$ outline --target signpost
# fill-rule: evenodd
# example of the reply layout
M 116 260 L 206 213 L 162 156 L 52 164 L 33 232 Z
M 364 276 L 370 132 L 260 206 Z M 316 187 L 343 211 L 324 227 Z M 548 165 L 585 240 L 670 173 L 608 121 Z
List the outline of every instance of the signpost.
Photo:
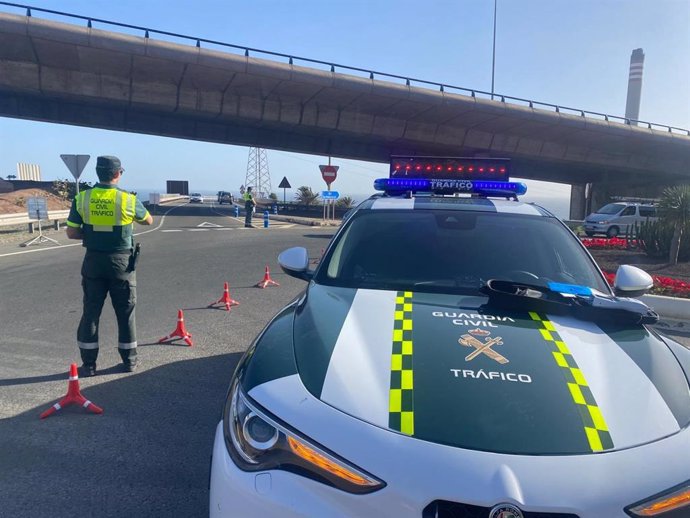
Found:
M 337 192 L 331 191 L 331 185 L 336 179 L 339 166 L 334 166 L 330 164 L 330 156 L 329 159 L 329 165 L 319 165 L 322 176 L 327 185 L 328 190 L 322 192 L 322 198 L 324 201 L 324 220 L 330 219 L 334 219 L 335 211 L 334 203 L 337 198 Z M 336 196 L 334 197 L 327 197 L 323 195 L 326 193 L 331 193 L 335 192 Z M 329 214 L 330 210 L 332 210 L 332 216 Z
M 278 187 L 279 188 L 283 188 L 284 190 L 284 207 L 286 204 L 286 190 L 287 188 L 291 188 L 291 186 L 287 178 L 283 177 Z
M 64 154 L 59 155 L 75 179 L 76 185 L 76 193 L 79 194 L 79 179 L 84 169 L 90 158 L 90 155 L 73 155 Z
M 49 242 L 59 245 L 59 243 L 55 240 L 43 235 L 42 232 L 41 220 L 48 220 L 47 199 L 43 197 L 29 197 L 27 200 L 27 209 L 29 220 L 38 220 L 39 234 L 37 237 L 22 245 L 29 247 L 33 244 Z

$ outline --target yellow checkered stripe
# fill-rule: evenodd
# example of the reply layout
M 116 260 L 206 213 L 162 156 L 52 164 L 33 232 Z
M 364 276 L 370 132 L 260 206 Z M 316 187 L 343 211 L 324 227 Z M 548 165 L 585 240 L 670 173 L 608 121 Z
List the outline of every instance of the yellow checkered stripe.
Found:
M 530 318 L 540 323 L 540 334 L 551 347 L 553 356 L 564 375 L 572 398 L 580 413 L 584 426 L 584 430 L 589 444 L 593 452 L 608 450 L 614 447 L 613 442 L 603 415 L 596 402 L 585 377 L 565 343 L 558 334 L 554 326 L 546 316 L 530 311 Z
M 414 435 L 413 374 L 413 343 L 412 334 L 413 330 L 412 313 L 412 292 L 398 292 L 396 298 L 391 365 L 391 373 L 389 407 L 389 427 L 404 434 Z

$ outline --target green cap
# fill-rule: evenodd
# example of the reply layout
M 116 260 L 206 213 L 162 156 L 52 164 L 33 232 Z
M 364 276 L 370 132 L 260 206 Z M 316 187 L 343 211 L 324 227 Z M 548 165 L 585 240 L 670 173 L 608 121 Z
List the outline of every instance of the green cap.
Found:
M 112 172 L 121 169 L 121 163 L 120 159 L 114 156 L 99 156 L 97 158 L 96 171 Z

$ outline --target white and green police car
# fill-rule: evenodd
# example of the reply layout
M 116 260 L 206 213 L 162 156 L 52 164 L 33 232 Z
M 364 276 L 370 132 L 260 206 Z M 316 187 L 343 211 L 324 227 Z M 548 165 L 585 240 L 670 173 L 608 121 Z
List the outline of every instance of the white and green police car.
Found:
M 336 234 L 316 270 L 310 270 L 306 249 L 288 249 L 278 259 L 286 273 L 309 282 L 303 294 L 274 317 L 252 344 L 236 370 L 215 438 L 211 472 L 210 517 L 562 518 L 690 517 L 690 351 L 647 326 L 658 316 L 633 297 L 652 287 L 648 274 L 631 267 L 621 267 L 612 291 L 588 252 L 562 222 L 541 207 L 516 201 L 526 188 L 507 179 L 507 161 L 393 157 L 390 177 L 375 182 L 382 192 L 359 205 Z

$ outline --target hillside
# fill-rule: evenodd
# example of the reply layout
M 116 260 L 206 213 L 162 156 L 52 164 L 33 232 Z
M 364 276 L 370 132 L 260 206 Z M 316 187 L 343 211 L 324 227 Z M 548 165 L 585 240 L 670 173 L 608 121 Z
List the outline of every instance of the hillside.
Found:
M 36 196 L 41 196 L 47 198 L 48 210 L 62 210 L 69 209 L 71 204 L 70 200 L 65 200 L 51 193 L 41 189 L 35 188 L 23 189 L 7 193 L 0 194 L 0 214 L 22 213 L 26 211 L 26 201 L 29 197 Z

